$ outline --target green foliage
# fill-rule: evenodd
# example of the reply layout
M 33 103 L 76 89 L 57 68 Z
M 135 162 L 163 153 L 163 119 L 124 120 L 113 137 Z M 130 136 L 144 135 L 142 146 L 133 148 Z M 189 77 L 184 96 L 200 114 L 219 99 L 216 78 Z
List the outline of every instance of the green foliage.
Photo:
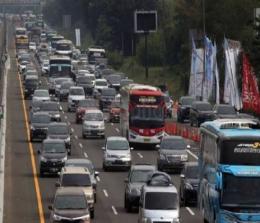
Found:
M 123 65 L 124 60 L 122 55 L 117 51 L 109 51 L 107 55 L 108 57 L 108 64 L 110 64 L 113 68 L 118 69 Z

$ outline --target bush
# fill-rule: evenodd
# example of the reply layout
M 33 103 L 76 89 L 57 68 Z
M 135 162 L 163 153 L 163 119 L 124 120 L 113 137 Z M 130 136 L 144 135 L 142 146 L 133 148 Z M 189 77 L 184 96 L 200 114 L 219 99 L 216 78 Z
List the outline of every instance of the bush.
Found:
M 109 51 L 107 56 L 108 58 L 108 64 L 112 66 L 114 69 L 118 69 L 123 65 L 124 59 L 123 61 L 123 56 L 117 51 Z

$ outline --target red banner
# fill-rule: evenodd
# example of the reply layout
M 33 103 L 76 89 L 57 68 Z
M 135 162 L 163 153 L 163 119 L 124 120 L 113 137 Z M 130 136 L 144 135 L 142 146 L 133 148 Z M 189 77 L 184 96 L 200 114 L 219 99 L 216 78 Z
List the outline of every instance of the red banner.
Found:
M 242 90 L 242 95 L 243 109 L 246 111 L 252 111 L 257 114 L 260 114 L 260 98 L 258 86 L 256 77 L 253 69 L 249 61 L 249 59 L 247 55 L 245 54 L 243 54 L 243 71 Z

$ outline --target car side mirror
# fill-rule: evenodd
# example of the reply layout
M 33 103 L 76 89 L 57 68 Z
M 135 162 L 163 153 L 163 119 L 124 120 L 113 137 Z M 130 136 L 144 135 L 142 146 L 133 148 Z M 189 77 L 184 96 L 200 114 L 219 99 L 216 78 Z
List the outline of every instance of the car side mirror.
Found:
M 55 185 L 56 187 L 60 187 L 61 186 L 60 182 L 56 182 Z
M 186 148 L 188 149 L 191 149 L 191 146 L 189 145 L 188 144 Z
M 129 181 L 128 178 L 125 178 L 124 181 L 126 183 L 130 182 Z
M 99 172 L 97 171 L 94 172 L 95 177 L 99 176 Z
M 134 148 L 132 147 L 130 147 L 130 150 L 134 150 Z
M 48 208 L 49 210 L 53 210 L 53 206 L 51 205 L 49 205 Z
M 186 175 L 182 174 L 181 173 L 180 178 L 184 179 L 182 178 L 185 178 L 185 176 Z
M 158 143 L 155 147 L 156 149 L 160 149 L 160 145 Z

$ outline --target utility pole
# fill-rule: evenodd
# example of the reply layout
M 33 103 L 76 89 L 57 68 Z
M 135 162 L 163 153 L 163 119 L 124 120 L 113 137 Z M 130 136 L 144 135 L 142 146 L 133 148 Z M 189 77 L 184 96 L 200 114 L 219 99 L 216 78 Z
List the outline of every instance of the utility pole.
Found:
M 145 32 L 144 34 L 145 38 L 145 77 L 147 80 L 149 76 L 149 72 L 148 57 L 148 36 L 149 32 Z

